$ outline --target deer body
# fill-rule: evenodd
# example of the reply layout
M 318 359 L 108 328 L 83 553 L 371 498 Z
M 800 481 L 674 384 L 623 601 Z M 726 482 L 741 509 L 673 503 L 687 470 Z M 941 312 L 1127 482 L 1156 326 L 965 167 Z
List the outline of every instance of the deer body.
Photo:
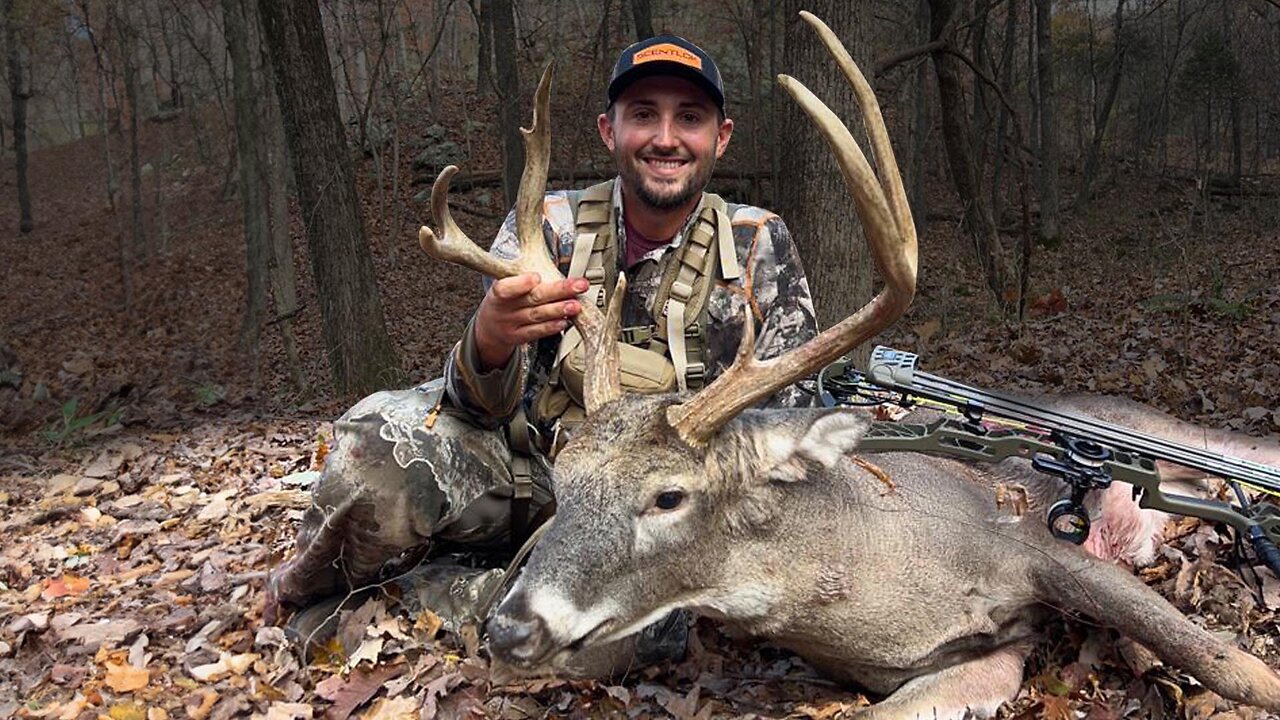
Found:
M 1021 687 L 1023 661 L 1038 636 L 1038 624 L 1053 607 L 1078 612 L 1122 631 L 1226 697 L 1280 710 L 1280 677 L 1255 658 L 1219 642 L 1130 574 L 1051 536 L 1038 516 L 1019 517 L 999 508 L 979 472 L 956 462 L 906 453 L 869 455 L 874 471 L 846 459 L 869 421 L 858 411 L 747 411 L 726 426 L 705 451 L 689 447 L 664 423 L 665 410 L 676 398 L 626 398 L 606 406 L 562 452 L 554 472 L 560 507 L 554 525 L 534 550 L 523 574 L 488 624 L 495 658 L 527 671 L 552 671 L 583 648 L 622 637 L 678 607 L 690 607 L 795 651 L 827 674 L 890 697 L 873 709 L 887 717 L 989 715 Z M 683 500 L 670 510 L 659 507 L 663 493 L 678 493 Z

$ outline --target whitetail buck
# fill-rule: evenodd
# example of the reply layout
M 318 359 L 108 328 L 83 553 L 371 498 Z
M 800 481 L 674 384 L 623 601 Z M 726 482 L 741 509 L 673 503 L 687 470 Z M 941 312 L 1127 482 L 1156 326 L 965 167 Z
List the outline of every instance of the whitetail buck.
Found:
M 693 608 L 793 650 L 827 673 L 887 696 L 863 716 L 948 718 L 992 715 L 1021 688 L 1024 661 L 1036 639 L 1039 619 L 1051 611 L 1080 612 L 1135 639 L 1224 697 L 1280 712 L 1280 677 L 1258 659 L 1216 639 L 1127 572 L 1053 538 L 1042 522 L 1002 516 L 966 465 L 921 455 L 889 452 L 857 464 L 848 458 L 870 423 L 865 413 L 839 410 L 756 410 L 750 406 L 839 357 L 900 317 L 913 298 L 916 269 L 915 232 L 878 105 L 870 88 L 837 38 L 820 20 L 804 13 L 856 91 L 883 179 L 883 188 L 843 123 L 799 82 L 784 75 L 778 80 L 809 115 L 839 159 L 885 288 L 867 306 L 803 346 L 768 362 L 755 360 L 750 319 L 734 366 L 696 395 L 622 396 L 618 376 L 615 338 L 620 291 L 605 315 L 586 303 L 576 322 L 588 344 L 591 371 L 586 381 L 587 420 L 556 459 L 553 477 L 559 512 L 487 626 L 494 660 L 529 670 L 553 670 L 579 652 L 624 638 L 678 608 Z M 529 158 L 516 203 L 522 255 L 518 263 L 492 258 L 466 239 L 449 217 L 446 194 L 453 167 L 440 174 L 431 204 L 443 236 L 423 227 L 419 238 L 431 254 L 499 278 L 534 269 L 546 278 L 557 272 L 544 245 L 541 214 L 549 151 L 547 120 L 549 73 L 537 92 L 533 129 L 525 131 Z

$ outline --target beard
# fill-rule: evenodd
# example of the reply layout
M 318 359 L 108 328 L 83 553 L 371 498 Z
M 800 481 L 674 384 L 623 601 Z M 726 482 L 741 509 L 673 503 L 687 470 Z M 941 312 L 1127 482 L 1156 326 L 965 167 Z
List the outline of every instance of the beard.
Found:
M 645 177 L 640 166 L 643 161 L 637 159 L 633 156 L 616 158 L 623 181 L 627 187 L 632 189 L 639 201 L 653 210 L 666 211 L 677 209 L 687 204 L 705 188 L 711 178 L 715 164 L 714 156 L 706 160 L 689 176 L 682 182 L 676 184 L 656 182 Z

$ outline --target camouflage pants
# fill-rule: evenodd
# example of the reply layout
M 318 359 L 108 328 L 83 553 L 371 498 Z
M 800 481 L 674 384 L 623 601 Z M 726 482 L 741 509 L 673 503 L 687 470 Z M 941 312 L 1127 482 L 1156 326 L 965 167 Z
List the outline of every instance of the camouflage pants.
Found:
M 416 581 L 466 578 L 476 574 L 441 562 L 419 564 L 424 555 L 444 547 L 481 551 L 508 548 L 513 488 L 512 455 L 502 431 L 484 430 L 447 411 L 439 412 L 444 386 L 437 380 L 414 389 L 378 392 L 360 401 L 335 422 L 333 443 L 298 533 L 294 553 L 269 576 L 267 621 L 274 621 L 278 605 L 302 607 L 317 599 L 391 579 L 411 593 Z M 536 457 L 529 464 L 534 487 L 530 511 L 535 512 L 551 500 L 548 465 Z

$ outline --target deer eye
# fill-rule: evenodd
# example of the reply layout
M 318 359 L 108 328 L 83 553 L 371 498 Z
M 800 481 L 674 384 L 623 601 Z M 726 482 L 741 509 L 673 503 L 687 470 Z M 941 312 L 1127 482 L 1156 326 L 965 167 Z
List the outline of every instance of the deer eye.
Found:
M 681 505 L 685 498 L 685 493 L 680 490 L 666 490 L 658 494 L 655 499 L 654 504 L 655 508 L 662 510 L 672 510 Z

